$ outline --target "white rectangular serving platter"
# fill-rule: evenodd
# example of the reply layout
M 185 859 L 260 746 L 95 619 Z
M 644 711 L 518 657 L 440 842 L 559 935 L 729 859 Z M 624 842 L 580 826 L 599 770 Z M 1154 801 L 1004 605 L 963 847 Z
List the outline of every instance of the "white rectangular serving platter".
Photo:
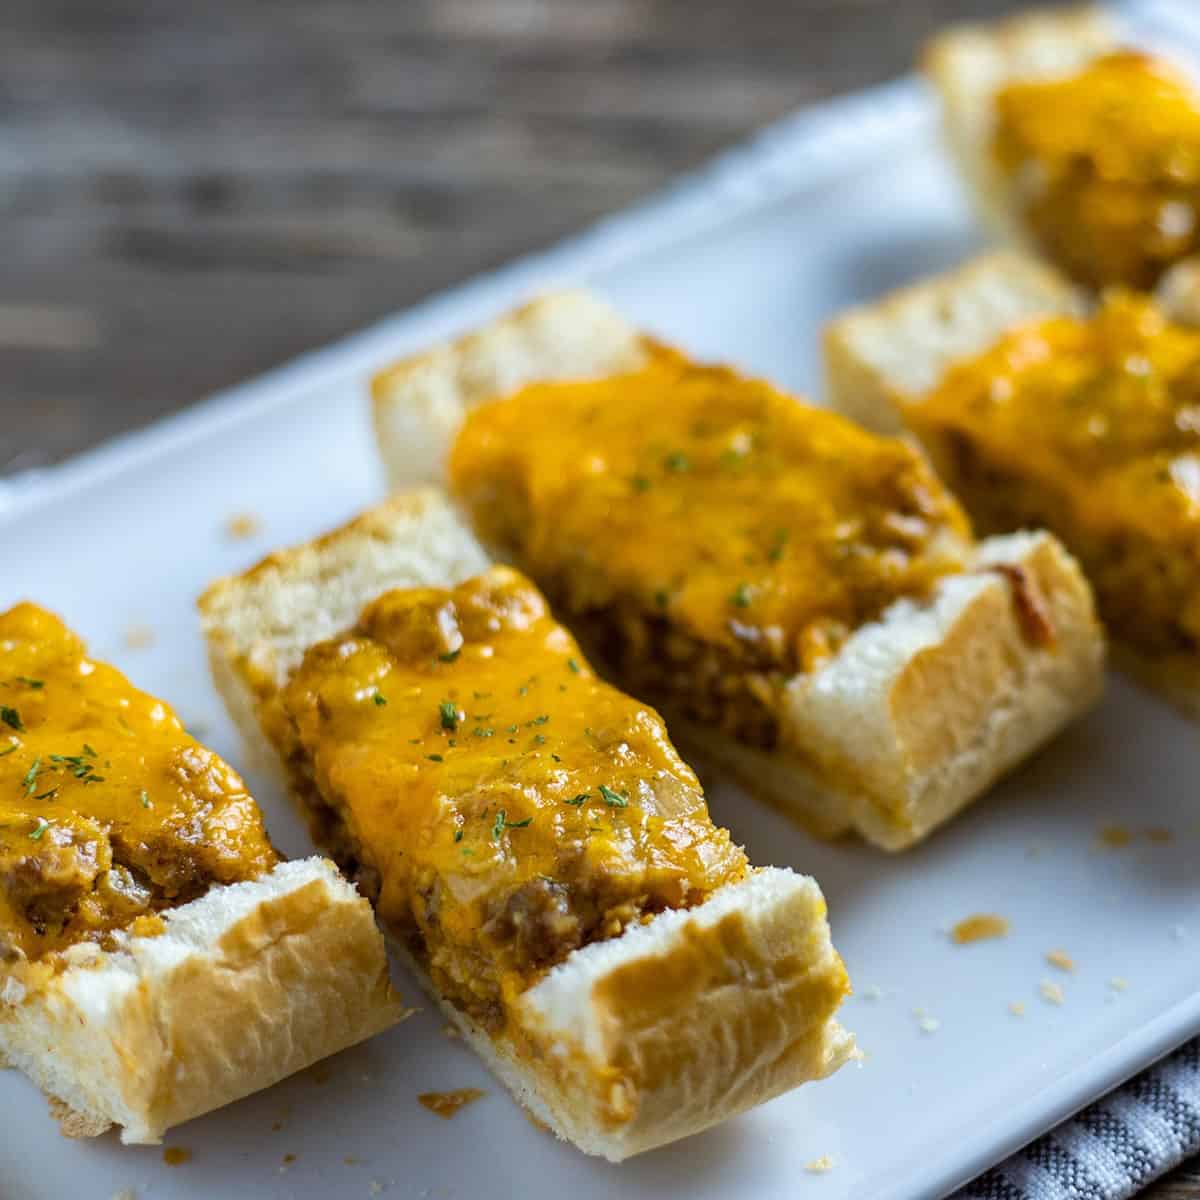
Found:
M 109 1197 L 127 1188 L 141 1198 L 254 1197 L 649 1197 L 915 1200 L 942 1195 L 1200 1030 L 1199 736 L 1163 705 L 1114 678 L 1103 706 L 927 844 L 897 858 L 857 845 L 819 844 L 732 786 L 710 780 L 712 812 L 744 841 L 754 863 L 787 865 L 817 876 L 828 899 L 835 936 L 858 990 L 842 1012 L 866 1053 L 865 1061 L 691 1140 L 618 1166 L 587 1159 L 532 1126 L 400 971 L 399 984 L 422 1011 L 398 1029 L 254 1097 L 174 1131 L 168 1143 L 192 1151 L 185 1166 L 165 1166 L 161 1149 L 62 1140 L 38 1092 L 16 1072 L 0 1072 L 0 1195 L 7 1200 Z M 155 427 L 31 478 L 0 484 L 0 608 L 27 596 L 55 609 L 139 684 L 169 699 L 193 729 L 239 766 L 245 755 L 209 681 L 193 600 L 210 579 L 337 523 L 384 494 L 367 422 L 366 379 L 388 360 L 481 321 L 545 286 L 565 282 L 593 285 L 634 319 L 701 356 L 726 359 L 811 395 L 820 394 L 817 330 L 840 307 L 957 260 L 977 245 L 958 191 L 938 153 L 930 98 L 910 79 L 790 118 L 661 197 L 566 244 L 477 281 Z M 248 771 L 277 844 L 290 855 L 311 852 L 301 823 L 268 780 Z M 999 912 L 1013 923 L 1008 938 L 959 948 L 947 936 L 948 925 L 974 912 Z M 418 1105 L 417 1093 L 480 1086 L 488 1094 L 447 1123 Z M 1186 5 L 1140 3 L 1128 11 L 1149 32 L 1184 37 Z M 260 516 L 263 531 L 250 542 L 227 539 L 224 520 L 245 510 Z M 1105 825 L 1136 833 L 1125 849 L 1098 844 Z M 1043 956 L 1061 948 L 1078 964 L 1073 974 L 1055 970 Z M 155 644 L 134 650 L 125 635 L 139 625 L 154 631 Z M 1039 994 L 1045 980 L 1062 987 L 1061 1006 Z M 826 1155 L 834 1167 L 821 1175 L 805 1167 Z M 1169 842 L 1143 831 L 1170 829 Z

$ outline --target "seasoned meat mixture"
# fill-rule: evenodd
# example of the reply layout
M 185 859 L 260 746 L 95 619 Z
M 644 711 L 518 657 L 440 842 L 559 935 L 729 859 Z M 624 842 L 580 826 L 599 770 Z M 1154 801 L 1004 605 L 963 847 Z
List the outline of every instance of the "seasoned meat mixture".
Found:
M 38 958 L 82 940 L 103 942 L 112 931 L 134 925 L 139 933 L 154 931 L 154 913 L 202 895 L 211 885 L 253 878 L 270 869 L 277 860 L 263 829 L 259 811 L 234 770 L 190 737 L 166 705 L 131 686 L 117 670 L 89 658 L 83 645 L 55 616 L 31 604 L 22 604 L 0 615 L 0 959 Z
M 924 597 L 942 575 L 963 568 L 972 546 L 966 519 L 919 453 L 897 439 L 882 438 L 725 368 L 696 366 L 670 350 L 657 348 L 641 372 L 603 380 L 535 385 L 475 409 L 456 440 L 449 463 L 453 487 L 470 510 L 481 537 L 526 569 L 628 688 L 754 745 L 771 747 L 777 740 L 783 683 L 834 655 L 847 636 L 901 597 Z
M 1056 532 L 1081 561 L 1096 592 L 1103 619 L 1117 638 L 1148 655 L 1195 654 L 1200 648 L 1200 333 L 1169 323 L 1146 296 L 1113 291 L 1093 318 L 1056 317 L 1015 328 L 985 353 L 950 370 L 937 389 L 907 406 L 906 417 L 982 530 L 999 532 L 1042 525 Z
M 1017 188 L 1027 222 L 1045 254 L 1076 280 L 1095 289 L 1114 284 L 1151 288 L 1167 266 L 1200 249 L 1200 96 L 1190 81 L 1163 61 L 1131 50 L 1102 56 L 1071 77 L 1010 83 L 996 95 L 993 149 L 997 164 Z
M 597 679 L 570 635 L 552 619 L 539 592 L 515 571 L 498 567 L 452 590 L 416 589 L 391 591 L 367 607 L 354 630 L 310 649 L 274 705 L 271 736 L 289 764 L 296 789 L 310 803 L 316 837 L 364 883 L 386 925 L 407 944 L 444 994 L 491 1028 L 503 1027 L 507 1005 L 544 971 L 578 947 L 613 936 L 660 911 L 698 905 L 717 888 L 744 876 L 747 861 L 726 832 L 711 823 L 698 781 L 671 745 L 658 714 Z

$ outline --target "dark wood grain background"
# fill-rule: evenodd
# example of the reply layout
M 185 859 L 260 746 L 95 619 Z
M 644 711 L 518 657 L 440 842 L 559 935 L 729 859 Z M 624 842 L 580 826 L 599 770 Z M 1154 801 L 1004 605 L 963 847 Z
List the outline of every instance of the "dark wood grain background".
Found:
M 794 107 L 905 72 L 923 38 L 948 19 L 994 15 L 1017 6 L 1003 0 L 207 0 L 4 0 L 0 14 L 0 474 L 52 462 L 338 337 L 478 271 L 547 243 L 637 199 L 749 131 Z M 1183 1171 L 1147 1194 L 1159 1200 L 1200 1198 L 1200 1174 Z

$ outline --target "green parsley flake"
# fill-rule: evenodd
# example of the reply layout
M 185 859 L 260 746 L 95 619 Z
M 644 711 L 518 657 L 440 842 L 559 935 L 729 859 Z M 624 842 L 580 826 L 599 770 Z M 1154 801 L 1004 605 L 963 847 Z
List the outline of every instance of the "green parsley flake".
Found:
M 528 817 L 521 821 L 511 822 L 507 820 L 506 810 L 500 809 L 497 813 L 492 830 L 492 840 L 498 840 L 505 829 L 519 829 L 529 826 L 532 822 L 532 817 Z
M 457 829 L 454 834 L 454 842 L 457 843 L 463 839 L 464 833 L 463 829 Z
M 684 453 L 680 452 L 674 452 L 665 458 L 665 465 L 668 470 L 675 472 L 683 472 L 689 470 L 691 465 L 690 461 Z
M 152 805 L 146 790 L 142 789 L 140 792 L 140 801 L 143 808 L 150 809 Z
M 31 840 L 40 840 L 52 822 L 43 817 L 39 817 L 37 825 L 28 835 Z
M 461 653 L 461 647 L 454 650 L 440 653 L 438 654 L 438 660 L 445 663 L 453 663 L 458 659 Z
M 18 732 L 23 732 L 25 727 L 18 711 L 12 707 L 0 705 L 0 719 L 11 728 Z
M 425 757 L 430 761 L 438 763 L 442 763 L 444 760 L 442 755 L 438 754 L 430 754 Z
M 457 707 L 453 701 L 445 700 L 439 706 L 440 722 L 442 729 L 452 732 L 456 732 L 459 722 L 459 715 Z
M 581 673 L 581 667 L 577 660 L 573 656 L 567 660 L 567 666 L 572 672 L 577 674 Z
M 742 583 L 735 589 L 730 598 L 730 602 L 735 606 L 739 608 L 748 608 L 751 602 L 751 592 L 748 584 Z
M 609 788 L 602 783 L 599 788 L 602 797 L 609 807 L 613 807 L 624 808 L 628 806 L 628 798 Z
M 40 756 L 34 759 L 23 780 L 24 793 L 31 796 L 35 790 L 37 777 L 41 766 L 41 760 Z
M 564 803 L 574 806 L 580 806 L 590 797 L 590 793 L 584 792 L 565 800 Z
M 16 681 L 23 684 L 27 687 L 33 690 L 40 690 L 44 688 L 44 681 L 24 676 L 17 676 Z
M 386 706 L 387 702 L 386 698 L 380 693 L 377 690 L 373 695 L 373 701 L 376 706 Z

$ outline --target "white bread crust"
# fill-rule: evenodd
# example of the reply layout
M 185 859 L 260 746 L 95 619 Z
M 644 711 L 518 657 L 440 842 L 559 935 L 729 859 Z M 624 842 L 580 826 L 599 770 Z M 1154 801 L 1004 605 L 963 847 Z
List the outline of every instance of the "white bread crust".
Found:
M 0 1056 L 26 1073 L 47 1094 L 67 1136 L 94 1136 L 117 1124 L 125 1144 L 158 1143 L 169 1128 L 263 1088 L 396 1023 L 405 1014 L 390 987 L 383 944 L 368 904 L 326 859 L 314 858 L 281 864 L 257 880 L 211 888 L 203 897 L 164 913 L 165 932 L 144 938 L 118 933 L 111 951 L 86 942 L 68 949 L 66 968 L 54 969 L 41 962 L 11 964 L 0 979 Z

